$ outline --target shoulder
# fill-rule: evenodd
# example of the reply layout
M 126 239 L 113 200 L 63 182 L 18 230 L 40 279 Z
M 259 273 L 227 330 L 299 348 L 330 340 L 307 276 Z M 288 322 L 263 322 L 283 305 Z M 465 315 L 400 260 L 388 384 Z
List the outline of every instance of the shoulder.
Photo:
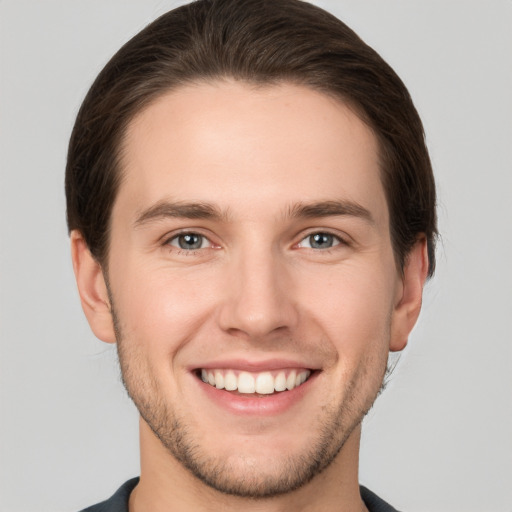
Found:
M 82 510 L 81 512 L 128 512 L 128 502 L 131 491 L 134 489 L 140 479 L 138 477 L 127 481 L 107 500 Z
M 364 486 L 360 486 L 360 490 L 361 496 L 366 506 L 370 512 L 398 512 L 395 508 L 390 505 Z
M 130 494 L 139 481 L 138 477 L 127 481 L 108 499 L 95 505 L 83 509 L 81 512 L 128 512 L 128 502 Z M 360 486 L 361 497 L 370 512 L 399 512 L 364 486 Z

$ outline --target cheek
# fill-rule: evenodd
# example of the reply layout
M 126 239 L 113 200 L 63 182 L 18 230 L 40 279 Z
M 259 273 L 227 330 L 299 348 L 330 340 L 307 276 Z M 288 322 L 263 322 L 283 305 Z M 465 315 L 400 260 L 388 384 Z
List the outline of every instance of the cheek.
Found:
M 382 265 L 370 267 L 360 268 L 355 265 L 347 265 L 342 268 L 330 270 L 329 274 L 321 281 L 315 281 L 324 283 L 322 287 L 302 287 L 303 302 L 309 309 L 308 315 L 315 319 L 327 332 L 327 338 L 345 354 L 349 352 L 359 352 L 372 346 L 385 343 L 389 337 L 390 322 L 393 305 L 393 280 L 388 269 Z
M 206 288 L 200 276 L 188 278 L 182 274 L 161 269 L 152 271 L 140 272 L 132 271 L 125 274 L 131 276 L 130 281 L 126 280 L 114 290 L 114 300 L 121 320 L 123 336 L 135 343 L 145 344 L 145 348 L 150 346 L 160 354 L 164 351 L 171 352 L 175 350 L 191 336 L 195 329 L 199 328 L 207 317 L 212 305 L 212 292 Z

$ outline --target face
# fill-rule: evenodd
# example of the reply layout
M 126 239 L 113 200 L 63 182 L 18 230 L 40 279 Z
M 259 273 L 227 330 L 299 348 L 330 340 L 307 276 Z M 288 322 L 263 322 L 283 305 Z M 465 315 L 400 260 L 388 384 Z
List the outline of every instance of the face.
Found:
M 133 119 L 126 136 L 123 163 L 124 177 L 113 210 L 108 270 L 109 298 L 114 314 L 123 379 L 142 416 L 165 451 L 199 479 L 218 490 L 242 496 L 269 496 L 289 491 L 303 485 L 334 460 L 375 399 L 385 371 L 388 350 L 402 348 L 400 306 L 404 293 L 403 281 L 396 268 L 390 240 L 388 210 L 379 175 L 377 143 L 371 131 L 344 104 L 312 90 L 290 84 L 258 88 L 234 81 L 185 86 L 162 97 Z

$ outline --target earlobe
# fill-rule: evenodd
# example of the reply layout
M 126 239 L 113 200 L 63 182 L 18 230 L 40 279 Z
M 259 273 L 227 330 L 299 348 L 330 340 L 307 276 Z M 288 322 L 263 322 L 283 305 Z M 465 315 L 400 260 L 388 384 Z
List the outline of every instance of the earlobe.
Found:
M 80 297 L 82 307 L 91 328 L 95 335 L 101 340 L 105 342 L 112 343 L 116 341 L 111 310 L 110 302 L 104 276 L 100 265 L 90 252 L 82 235 L 79 231 L 73 230 L 70 235 L 71 243 L 71 251 L 73 267 Z
M 408 255 L 405 264 L 401 284 L 399 288 L 393 314 L 391 328 L 390 351 L 399 351 L 404 349 L 408 341 L 408 337 L 414 326 L 419 316 L 422 303 L 422 294 L 428 271 L 428 256 L 426 239 L 423 235 L 417 241 Z

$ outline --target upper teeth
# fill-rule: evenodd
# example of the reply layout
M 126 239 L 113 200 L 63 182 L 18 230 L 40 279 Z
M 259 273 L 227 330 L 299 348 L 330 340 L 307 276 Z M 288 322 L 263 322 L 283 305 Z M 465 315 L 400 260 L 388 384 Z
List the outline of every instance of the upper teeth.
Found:
M 239 372 L 232 370 L 210 370 L 202 369 L 201 376 L 203 382 L 207 383 L 219 389 L 225 389 L 229 391 L 237 390 L 241 393 L 247 393 L 270 394 L 276 391 L 280 391 L 291 390 L 305 382 L 312 372 L 308 370 L 297 370 L 273 372 L 274 376 L 271 372 L 251 373 L 243 371 Z

